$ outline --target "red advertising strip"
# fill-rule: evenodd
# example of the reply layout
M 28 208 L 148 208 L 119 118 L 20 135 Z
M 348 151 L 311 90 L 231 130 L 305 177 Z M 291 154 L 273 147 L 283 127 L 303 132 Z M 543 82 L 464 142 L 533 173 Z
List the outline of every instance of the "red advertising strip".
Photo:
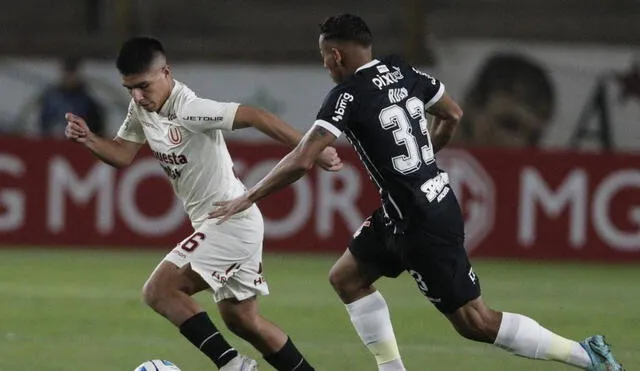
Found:
M 564 260 L 640 261 L 640 155 L 584 154 L 561 152 L 450 149 L 439 157 L 439 165 L 449 172 L 453 188 L 463 206 L 466 222 L 467 248 L 472 256 L 505 257 Z M 169 249 L 192 232 L 181 205 L 174 197 L 161 168 L 148 150 L 144 150 L 130 168 L 116 170 L 97 161 L 82 147 L 66 141 L 5 138 L 0 140 L 0 245 L 38 245 L 140 247 Z M 379 205 L 378 195 L 351 148 L 339 148 L 346 167 L 336 174 L 316 169 L 297 183 L 262 201 L 259 205 L 265 218 L 265 251 L 341 252 L 364 218 Z M 279 145 L 229 143 L 238 176 L 248 184 L 256 183 L 287 151 Z

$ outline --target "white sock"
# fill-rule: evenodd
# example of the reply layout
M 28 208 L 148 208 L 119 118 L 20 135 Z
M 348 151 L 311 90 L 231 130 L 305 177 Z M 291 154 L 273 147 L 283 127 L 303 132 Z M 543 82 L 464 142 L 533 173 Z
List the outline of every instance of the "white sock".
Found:
M 591 361 L 588 354 L 579 343 L 565 338 L 555 334 L 543 327 L 531 318 L 518 314 L 504 312 L 502 320 L 498 334 L 494 344 L 517 355 L 533 359 L 551 360 L 561 362 L 581 368 L 585 369 L 591 365 Z
M 399 352 L 392 326 L 388 307 L 382 295 L 377 290 L 375 292 L 352 303 L 345 305 L 354 326 L 363 343 L 367 346 L 376 359 L 379 371 L 405 371 Z

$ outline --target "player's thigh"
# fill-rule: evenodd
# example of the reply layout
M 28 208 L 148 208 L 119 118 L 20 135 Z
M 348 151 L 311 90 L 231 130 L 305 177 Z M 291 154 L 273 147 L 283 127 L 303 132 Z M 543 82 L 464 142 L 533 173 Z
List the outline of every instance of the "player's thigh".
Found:
M 480 296 L 480 281 L 474 272 L 464 247 L 464 226 L 461 213 L 454 198 L 450 198 L 448 202 L 443 200 L 443 205 L 424 216 L 424 223 L 412 227 L 403 235 L 397 238 L 396 242 L 402 260 L 407 270 L 415 280 L 420 291 L 442 312 L 446 314 L 452 313 L 464 305 Z
M 333 287 L 340 291 L 349 289 L 356 290 L 366 288 L 372 285 L 381 275 L 375 267 L 362 261 L 358 261 L 348 248 L 334 264 L 330 270 L 329 275 L 329 280 Z
M 150 275 L 144 285 L 143 291 L 145 295 L 149 297 L 158 295 L 163 292 L 177 290 L 192 295 L 208 288 L 208 284 L 195 272 L 191 268 L 189 264 L 184 265 L 180 267 L 169 261 L 163 260 L 156 267 Z
M 334 287 L 348 285 L 369 286 L 381 276 L 396 277 L 404 271 L 403 264 L 391 247 L 392 237 L 384 222 L 382 210 L 378 209 L 369 217 L 365 220 L 360 228 L 354 235 L 348 246 L 348 250 L 339 258 L 330 271 L 330 279 Z

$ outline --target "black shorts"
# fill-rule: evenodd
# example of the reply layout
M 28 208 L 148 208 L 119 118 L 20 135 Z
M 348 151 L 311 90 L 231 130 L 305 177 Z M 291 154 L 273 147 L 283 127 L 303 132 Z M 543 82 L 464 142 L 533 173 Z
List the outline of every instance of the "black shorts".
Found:
M 401 234 L 394 234 L 391 228 L 385 225 L 383 209 L 377 209 L 363 224 L 350 243 L 349 249 L 357 260 L 373 268 L 382 275 L 395 278 L 405 270 L 409 272 L 416 282 L 420 291 L 443 313 L 447 314 L 451 313 L 468 302 L 480 296 L 480 283 L 471 266 L 464 245 L 464 223 L 460 208 L 454 195 L 451 191 L 442 201 L 413 216 L 408 228 Z

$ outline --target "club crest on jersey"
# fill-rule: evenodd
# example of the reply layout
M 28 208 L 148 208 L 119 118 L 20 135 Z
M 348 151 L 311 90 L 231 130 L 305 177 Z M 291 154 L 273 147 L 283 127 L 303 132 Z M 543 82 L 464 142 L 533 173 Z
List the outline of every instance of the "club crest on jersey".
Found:
M 169 129 L 168 134 L 168 138 L 171 144 L 176 145 L 182 143 L 183 137 L 182 139 L 182 134 L 179 128 L 180 127 L 171 126 Z

